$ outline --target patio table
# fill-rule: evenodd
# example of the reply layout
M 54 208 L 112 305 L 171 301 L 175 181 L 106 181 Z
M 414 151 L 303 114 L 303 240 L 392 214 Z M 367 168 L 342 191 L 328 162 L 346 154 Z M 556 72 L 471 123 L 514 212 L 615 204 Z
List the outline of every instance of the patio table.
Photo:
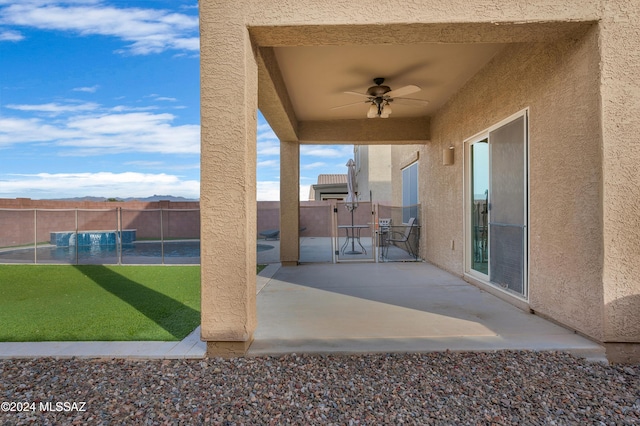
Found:
M 342 245 L 341 250 L 342 254 L 363 254 L 361 253 L 367 254 L 366 250 L 360 241 L 361 229 L 368 229 L 370 225 L 339 225 L 337 229 L 345 229 L 346 235 L 346 239 L 344 244 Z M 348 244 L 350 240 L 352 244 L 352 250 L 345 253 Z M 363 251 L 361 252 L 355 250 L 355 243 L 356 241 Z

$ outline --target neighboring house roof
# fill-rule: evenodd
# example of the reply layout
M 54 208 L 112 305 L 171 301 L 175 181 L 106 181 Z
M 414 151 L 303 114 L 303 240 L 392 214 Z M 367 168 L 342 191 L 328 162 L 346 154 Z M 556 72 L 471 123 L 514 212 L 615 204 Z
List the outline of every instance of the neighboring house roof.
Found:
M 320 194 L 318 191 L 326 193 L 346 193 L 347 189 L 347 174 L 320 174 L 318 176 L 317 183 L 310 186 L 309 195 L 309 200 L 316 200 Z
M 321 185 L 324 184 L 338 184 L 347 183 L 347 174 L 319 174 L 318 177 L 317 184 Z

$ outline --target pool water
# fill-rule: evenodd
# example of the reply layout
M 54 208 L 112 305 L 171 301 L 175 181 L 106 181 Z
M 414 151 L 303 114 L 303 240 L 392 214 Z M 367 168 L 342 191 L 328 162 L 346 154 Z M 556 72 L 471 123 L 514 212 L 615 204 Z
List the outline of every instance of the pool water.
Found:
M 128 264 L 200 264 L 200 240 L 192 241 L 138 242 L 126 244 L 122 244 L 121 263 Z M 119 251 L 117 245 L 94 245 L 78 245 L 76 253 L 76 246 L 59 247 L 50 245 L 38 247 L 35 255 L 36 263 L 59 264 L 119 264 Z M 34 248 L 25 248 L 0 251 L 0 263 L 34 263 Z
M 96 244 L 89 245 L 79 245 L 76 254 L 76 245 L 60 246 L 50 245 L 38 247 L 36 254 L 37 258 L 34 262 L 34 247 L 15 249 L 0 250 L 0 263 L 36 263 L 57 264 L 119 264 L 119 255 L 117 246 L 113 244 L 104 245 Z M 122 244 L 121 264 L 200 264 L 200 240 L 183 241 L 147 241 Z M 264 244 L 257 244 L 257 252 L 271 250 L 275 246 Z

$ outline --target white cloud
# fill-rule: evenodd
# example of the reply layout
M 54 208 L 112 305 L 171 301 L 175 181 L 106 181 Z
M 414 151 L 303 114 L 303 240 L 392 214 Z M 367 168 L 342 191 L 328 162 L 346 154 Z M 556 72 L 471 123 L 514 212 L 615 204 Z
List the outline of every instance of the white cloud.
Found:
M 25 0 L 19 3 L 11 3 L 0 10 L 0 24 L 38 28 L 43 30 L 66 31 L 87 35 L 99 35 L 116 37 L 130 43 L 126 48 L 119 51 L 140 55 L 162 52 L 169 49 L 176 50 L 199 51 L 198 25 L 198 16 L 182 14 L 164 10 L 135 8 L 118 8 L 105 5 L 99 2 L 75 1 L 71 2 L 65 1 L 41 1 Z
M 160 169 L 164 171 L 175 171 L 196 170 L 200 170 L 200 163 L 179 163 L 160 161 L 135 160 L 123 163 L 123 165 L 128 166 L 133 166 L 141 168 L 154 169 Z
M 0 31 L 0 41 L 6 41 L 15 42 L 23 40 L 25 38 L 20 32 L 11 30 L 3 30 L 5 31 Z
M 257 201 L 279 201 L 280 197 L 280 181 L 257 181 Z M 309 198 L 309 193 L 310 185 L 299 185 L 299 200 L 303 201 L 307 201 Z
M 13 104 L 6 105 L 6 108 L 22 111 L 35 112 L 41 112 L 54 114 L 54 115 L 71 112 L 90 111 L 98 109 L 99 105 L 95 103 L 71 104 L 48 103 L 44 104 L 29 105 Z
M 0 147 L 13 145 L 22 143 L 41 142 L 51 141 L 56 139 L 73 137 L 76 133 L 67 129 L 58 127 L 45 123 L 41 120 L 34 118 L 29 119 L 11 118 L 0 118 Z
M 169 113 L 154 114 L 143 112 L 135 112 L 123 114 L 108 114 L 100 116 L 74 117 L 67 123 L 67 127 L 78 131 L 78 138 L 58 141 L 58 145 L 78 148 L 78 154 L 101 152 L 105 153 L 142 152 L 196 154 L 200 153 L 200 125 L 188 125 L 172 126 L 171 122 L 175 117 Z
M 151 98 L 158 101 L 168 101 L 173 102 L 177 101 L 177 99 L 173 97 L 171 97 L 161 96 L 155 93 L 152 93 L 152 94 L 144 96 L 146 98 Z
M 312 162 L 314 163 L 305 164 L 301 165 L 301 169 L 306 170 L 319 168 L 328 166 L 327 165 L 327 164 L 323 162 Z
M 280 181 L 257 181 L 257 201 L 279 201 L 280 195 Z
M 166 164 L 165 163 L 161 161 L 152 161 L 141 160 L 137 161 L 131 161 L 123 163 L 125 165 L 129 165 L 141 167 L 151 167 L 153 168 L 158 167 L 162 167 Z
M 258 139 L 257 144 L 257 154 L 261 156 L 280 155 L 280 146 L 279 142 L 266 141 L 262 141 Z
M 197 2 L 193 2 L 195 3 L 192 5 L 185 5 L 179 6 L 183 9 L 197 9 L 198 7 Z
M 180 176 L 165 174 L 148 174 L 132 172 L 117 173 L 103 172 L 96 173 L 63 173 L 53 174 L 49 173 L 10 175 L 5 177 L 2 181 L 0 197 L 12 198 L 17 196 L 35 198 L 62 198 L 88 195 L 93 196 L 116 197 L 145 197 L 157 194 L 168 194 L 190 198 L 199 198 L 199 180 L 183 180 Z
M 60 4 L 80 4 L 85 5 L 98 4 L 104 1 L 102 0 L 0 0 L 0 5 L 10 5 L 19 2 L 23 4 L 46 5 L 55 3 Z
M 309 199 L 310 185 L 300 185 L 299 198 L 300 201 L 308 201 Z
M 257 140 L 264 142 L 279 143 L 279 139 L 271 128 L 267 123 L 259 124 L 257 128 Z
M 265 161 L 260 161 L 257 163 L 257 167 L 279 167 L 280 163 L 278 160 L 263 160 Z
M 136 111 L 150 111 L 159 109 L 160 108 L 156 106 L 136 107 L 132 107 L 123 105 L 119 105 L 109 109 L 110 112 L 115 112 Z
M 172 154 L 198 154 L 200 150 L 200 126 L 192 124 L 172 125 L 175 116 L 167 113 L 155 114 L 147 112 L 130 112 L 132 113 L 73 116 L 67 119 L 48 123 L 36 118 L 0 118 L 0 146 L 7 146 L 21 143 L 38 142 L 47 142 L 62 148 L 73 148 L 58 154 L 75 155 L 93 155 L 114 154 L 128 152 L 138 152 Z M 37 111 L 49 110 L 41 105 L 39 105 Z M 49 109 L 56 111 L 55 107 Z
M 353 154 L 353 145 L 335 145 L 331 146 L 315 145 L 301 145 L 300 151 L 300 155 L 321 157 L 330 158 L 343 157 L 350 158 Z
M 98 85 L 95 85 L 91 87 L 82 87 L 74 88 L 71 90 L 75 91 L 91 93 L 95 93 L 99 87 Z

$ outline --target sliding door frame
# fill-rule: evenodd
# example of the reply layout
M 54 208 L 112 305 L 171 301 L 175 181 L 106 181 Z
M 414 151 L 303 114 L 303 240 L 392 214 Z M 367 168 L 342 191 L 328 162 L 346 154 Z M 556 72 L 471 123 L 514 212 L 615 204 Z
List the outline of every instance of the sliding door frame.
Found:
M 530 149 L 529 136 L 529 108 L 526 108 L 510 116 L 464 140 L 463 195 L 464 214 L 463 219 L 463 228 L 465 237 L 463 254 L 464 262 L 464 276 L 491 286 L 499 291 L 524 301 L 528 301 L 529 293 L 528 283 L 529 279 L 529 257 L 530 249 L 529 226 L 530 221 L 529 196 L 530 183 L 529 168 Z M 471 146 L 476 143 L 486 139 L 491 146 L 490 133 L 524 116 L 524 156 L 523 160 L 524 174 L 524 210 L 525 215 L 524 222 L 525 226 L 523 248 L 524 252 L 523 265 L 523 294 L 508 290 L 490 281 L 490 270 L 485 274 L 473 269 L 474 254 L 472 250 L 473 232 L 472 220 L 473 208 L 471 200 L 472 182 Z M 491 155 L 489 155 L 489 180 L 491 183 Z M 491 188 L 489 188 L 489 205 L 491 202 Z M 491 247 L 489 243 L 488 256 L 491 256 Z M 488 267 L 490 268 L 490 257 L 488 257 Z M 490 213 L 487 221 L 490 222 Z M 487 223 L 488 233 L 490 228 Z M 486 237 L 490 242 L 490 236 Z

